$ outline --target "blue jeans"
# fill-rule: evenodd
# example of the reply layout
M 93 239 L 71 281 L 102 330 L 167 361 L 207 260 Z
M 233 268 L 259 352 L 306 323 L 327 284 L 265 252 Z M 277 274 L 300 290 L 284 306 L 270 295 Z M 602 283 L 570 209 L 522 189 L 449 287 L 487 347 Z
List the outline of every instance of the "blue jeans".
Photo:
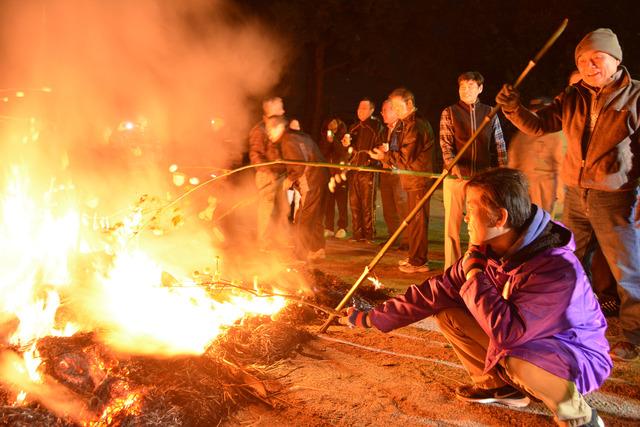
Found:
M 582 260 L 589 255 L 588 251 L 593 249 L 595 239 L 600 246 L 618 286 L 618 293 L 621 301 L 620 314 L 620 322 L 626 339 L 635 344 L 640 345 L 640 186 L 632 190 L 614 192 L 567 187 L 563 220 L 566 226 L 574 233 L 576 244 L 576 256 Z

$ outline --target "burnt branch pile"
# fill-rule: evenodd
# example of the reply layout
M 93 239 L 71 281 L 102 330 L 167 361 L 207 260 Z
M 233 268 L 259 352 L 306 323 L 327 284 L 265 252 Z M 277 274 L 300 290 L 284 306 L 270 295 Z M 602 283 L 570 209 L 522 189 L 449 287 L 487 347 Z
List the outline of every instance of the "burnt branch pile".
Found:
M 88 417 L 82 416 L 84 426 L 214 426 L 229 417 L 239 408 L 251 403 L 260 402 L 273 407 L 279 404 L 276 397 L 281 387 L 276 378 L 270 378 L 270 367 L 301 352 L 303 344 L 314 337 L 304 328 L 305 324 L 321 322 L 327 314 L 308 305 L 297 303 L 288 306 L 275 317 L 262 316 L 246 317 L 215 339 L 203 355 L 162 358 L 116 354 L 100 341 L 99 331 L 77 334 L 71 337 L 47 337 L 39 340 L 37 346 L 42 362 L 39 369 L 48 381 L 61 385 L 86 406 Z M 3 390 L 0 386 L 0 425 L 25 426 L 76 426 L 78 417 L 56 417 L 37 401 L 21 406 L 11 405 L 16 391 Z M 319 306 L 336 306 L 350 285 L 318 271 L 307 271 L 313 292 L 309 299 Z M 388 295 L 371 287 L 362 287 L 354 303 L 364 306 L 386 299 Z
M 34 403 L 27 406 L 16 407 L 8 406 L 4 406 L 0 407 L 0 426 L 25 427 L 41 426 L 62 427 L 75 427 L 74 423 L 65 420 L 57 417 L 38 404 Z
M 268 382 L 267 365 L 288 356 L 290 352 L 309 339 L 310 335 L 293 327 L 260 317 L 260 323 L 256 326 L 257 320 L 252 319 L 233 327 L 212 344 L 204 355 L 175 357 L 163 359 L 145 356 L 125 357 L 111 353 L 93 334 L 77 334 L 71 337 L 46 337 L 37 343 L 42 361 L 41 369 L 49 381 L 53 380 L 71 390 L 78 399 L 84 402 L 94 416 L 86 422 L 98 426 L 205 426 L 216 425 L 239 407 L 254 402 L 262 402 L 273 406 L 272 394 L 278 391 L 274 383 Z M 3 391 L 0 412 L 0 425 L 76 425 L 69 419 L 55 417 L 37 403 L 16 407 L 8 405 L 9 394 Z

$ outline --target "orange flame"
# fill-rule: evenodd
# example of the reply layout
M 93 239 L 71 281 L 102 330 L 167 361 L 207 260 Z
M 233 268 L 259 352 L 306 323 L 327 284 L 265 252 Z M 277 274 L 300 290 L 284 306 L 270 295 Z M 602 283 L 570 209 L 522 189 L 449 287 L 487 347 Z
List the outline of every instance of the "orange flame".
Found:
M 232 324 L 247 314 L 274 314 L 284 307 L 285 300 L 281 298 L 234 297 L 228 302 L 217 302 L 208 295 L 205 289 L 193 283 L 186 283 L 180 287 L 161 287 L 162 268 L 140 251 L 118 253 L 108 277 L 98 277 L 99 287 L 86 296 L 85 303 L 92 308 L 92 317 L 106 329 L 105 340 L 114 348 L 127 353 L 172 355 L 177 354 L 201 354 L 215 337 L 220 334 L 224 327 Z
M 131 415 L 138 415 L 141 411 L 141 397 L 139 393 L 130 393 L 129 395 L 123 398 L 117 398 L 105 409 L 99 419 L 95 421 L 90 421 L 83 423 L 84 426 L 91 427 L 97 427 L 111 424 L 114 419 L 119 413 L 124 412 Z
M 81 214 L 71 206 L 64 206 L 50 192 L 39 198 L 30 195 L 29 180 L 23 169 L 14 167 L 4 193 L 0 193 L 0 247 L 3 255 L 0 265 L 0 322 L 13 318 L 19 321 L 10 341 L 25 349 L 21 363 L 14 360 L 0 367 L 5 372 L 21 371 L 16 375 L 4 375 L 0 381 L 15 390 L 18 404 L 28 400 L 28 393 L 48 404 L 50 386 L 38 371 L 40 360 L 34 343 L 44 336 L 68 336 L 79 330 L 100 330 L 102 339 L 115 350 L 132 354 L 175 355 L 180 354 L 201 354 L 224 329 L 248 314 L 273 315 L 284 307 L 286 301 L 280 297 L 231 296 L 224 302 L 214 300 L 204 288 L 185 280 L 177 287 L 162 286 L 163 268 L 147 254 L 135 247 L 135 239 L 144 225 L 142 214 L 138 209 L 122 220 L 108 241 L 85 233 L 104 234 L 105 228 L 82 227 Z M 102 252 L 111 260 L 106 268 L 89 275 L 84 283 L 73 283 L 69 267 L 82 247 L 84 252 Z M 67 324 L 62 328 L 57 317 L 63 294 L 73 291 L 73 308 L 85 306 L 77 325 Z M 136 397 L 131 397 L 121 405 L 135 407 Z M 92 247 L 86 242 L 102 242 L 100 247 Z M 67 407 L 52 399 L 57 407 Z

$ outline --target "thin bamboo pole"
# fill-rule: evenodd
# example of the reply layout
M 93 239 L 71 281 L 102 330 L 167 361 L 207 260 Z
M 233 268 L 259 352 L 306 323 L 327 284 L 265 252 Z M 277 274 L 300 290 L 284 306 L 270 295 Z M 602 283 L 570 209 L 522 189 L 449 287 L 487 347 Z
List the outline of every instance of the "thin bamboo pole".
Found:
M 456 165 L 464 153 L 473 143 L 481 132 L 489 123 L 495 115 L 500 107 L 495 105 L 485 117 L 477 129 L 466 142 L 452 161 L 448 169 L 444 169 L 424 196 L 407 216 L 402 223 L 368 265 L 365 267 L 363 272 L 336 308 L 335 311 L 340 312 L 355 292 L 359 286 L 373 270 L 379 261 L 402 232 L 407 228 L 408 224 L 422 208 L 445 178 L 449 173 L 452 167 Z M 560 25 L 537 54 L 527 65 L 512 87 L 517 88 L 532 69 L 563 32 L 569 20 L 565 18 Z M 321 326 L 319 332 L 324 334 L 336 316 L 331 314 L 326 322 Z

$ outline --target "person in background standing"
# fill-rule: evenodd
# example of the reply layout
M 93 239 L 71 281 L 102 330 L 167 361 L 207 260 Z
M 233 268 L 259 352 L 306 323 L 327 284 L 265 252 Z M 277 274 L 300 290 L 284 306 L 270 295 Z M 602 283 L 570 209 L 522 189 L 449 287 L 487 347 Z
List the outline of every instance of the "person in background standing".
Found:
M 391 92 L 389 99 L 391 105 L 399 120 L 397 125 L 399 134 L 399 151 L 384 151 L 377 146 L 369 153 L 372 158 L 382 161 L 384 167 L 393 167 L 410 171 L 433 172 L 435 138 L 432 127 L 428 122 L 416 117 L 415 96 L 408 90 L 404 88 L 398 88 Z M 428 257 L 428 230 L 430 201 L 427 201 L 409 223 L 406 231 L 409 242 L 409 249 L 408 258 L 399 261 L 399 270 L 406 273 L 429 272 Z M 401 175 L 401 184 L 407 195 L 407 210 L 412 211 L 424 196 L 434 179 L 417 176 Z
M 333 181 L 335 185 L 327 195 L 324 229 L 324 237 L 330 237 L 345 238 L 347 234 L 348 220 L 348 187 L 347 182 L 340 177 L 340 182 Z M 335 117 L 326 120 L 322 127 L 322 131 L 320 137 L 320 149 L 327 162 L 335 164 L 347 164 L 349 157 L 348 146 L 343 145 L 342 140 L 346 132 L 346 125 L 340 118 Z M 335 228 L 335 217 L 336 205 L 338 212 L 337 231 L 334 232 Z M 341 173 L 340 169 L 333 169 L 329 172 L 334 176 Z
M 407 213 L 407 197 L 406 193 L 402 188 L 399 175 L 391 174 L 381 173 L 379 177 L 379 185 L 383 211 L 383 215 L 389 235 L 392 235 L 400 225 L 400 221 L 406 217 Z M 389 100 L 385 100 L 382 105 L 381 112 L 385 126 L 379 135 L 378 148 L 380 148 L 385 152 L 389 151 L 398 152 L 400 149 L 399 142 L 400 134 L 400 128 L 396 126 L 399 120 L 397 114 L 395 113 Z M 403 250 L 408 250 L 408 245 L 404 236 L 398 237 L 398 249 Z
M 444 269 L 449 268 L 461 255 L 460 232 L 464 209 L 464 193 L 463 188 L 469 178 L 480 172 L 496 166 L 506 166 L 507 160 L 506 146 L 498 116 L 492 118 L 490 125 L 485 127 L 474 142 L 465 152 L 456 165 L 451 166 L 452 161 L 491 110 L 491 106 L 479 102 L 479 96 L 483 90 L 484 78 L 479 72 L 470 71 L 459 74 L 458 81 L 459 101 L 443 110 L 441 114 L 439 139 L 444 161 L 444 167 L 451 170 L 451 176 L 443 181 L 444 223 Z
M 555 211 L 555 204 L 562 201 L 564 196 L 564 189 L 559 177 L 563 157 L 566 150 L 566 140 L 562 132 L 558 131 L 540 136 L 530 136 L 519 131 L 510 143 L 508 151 L 508 166 L 522 171 L 528 179 L 530 196 L 533 203 L 541 207 L 553 215 Z M 552 103 L 550 99 L 540 98 L 535 98 L 530 101 L 530 109 L 534 112 Z
M 621 302 L 619 315 L 623 336 L 611 349 L 612 356 L 620 361 L 638 358 L 640 342 L 640 159 L 636 150 L 640 143 L 640 82 L 631 78 L 627 69 L 621 65 L 622 50 L 617 37 L 610 29 L 600 28 L 587 34 L 575 48 L 574 57 L 581 79 L 578 83 L 569 86 L 555 98 L 552 104 L 536 112 L 524 108 L 519 100 L 519 93 L 509 85 L 503 86 L 496 99 L 508 119 L 524 132 L 537 135 L 563 130 L 567 139 L 567 149 L 562 168 L 562 178 L 567 188 L 562 222 L 575 234 L 577 256 L 583 261 L 592 249 L 594 240 L 598 242 L 616 280 Z
M 300 165 L 286 165 L 287 174 L 282 187 L 285 190 L 294 186 L 299 190 L 301 197 L 300 206 L 296 214 L 294 239 L 296 257 L 301 260 L 313 261 L 326 258 L 325 241 L 323 231 L 323 218 L 325 210 L 325 203 L 329 174 L 325 168 Z M 281 145 L 283 159 L 295 161 L 314 162 L 321 162 L 325 161 L 316 143 L 305 133 L 288 128 L 286 119 L 280 115 L 268 119 L 266 125 L 267 134 L 271 142 Z
M 349 197 L 352 220 L 352 241 L 373 243 L 374 233 L 374 174 L 369 172 L 352 171 L 348 173 L 349 189 Z M 352 147 L 352 155 L 351 164 L 357 166 L 371 166 L 373 162 L 367 153 L 374 148 L 382 125 L 378 119 L 373 116 L 375 108 L 374 103 L 367 98 L 363 98 L 359 103 L 357 111 L 358 122 L 351 126 L 348 133 L 343 137 L 343 142 L 347 145 Z
M 284 165 L 271 165 L 258 168 L 255 175 L 255 180 L 258 191 L 257 226 L 257 239 L 260 250 L 266 251 L 275 247 L 288 246 L 289 227 L 288 218 L 289 207 L 285 192 L 282 190 L 286 169 Z M 252 128 L 249 134 L 249 156 L 251 164 L 258 164 L 283 159 L 280 147 L 269 140 L 265 126 L 266 121 L 271 117 L 284 116 L 285 112 L 281 98 L 273 97 L 264 100 L 262 104 L 263 112 L 263 119 Z

